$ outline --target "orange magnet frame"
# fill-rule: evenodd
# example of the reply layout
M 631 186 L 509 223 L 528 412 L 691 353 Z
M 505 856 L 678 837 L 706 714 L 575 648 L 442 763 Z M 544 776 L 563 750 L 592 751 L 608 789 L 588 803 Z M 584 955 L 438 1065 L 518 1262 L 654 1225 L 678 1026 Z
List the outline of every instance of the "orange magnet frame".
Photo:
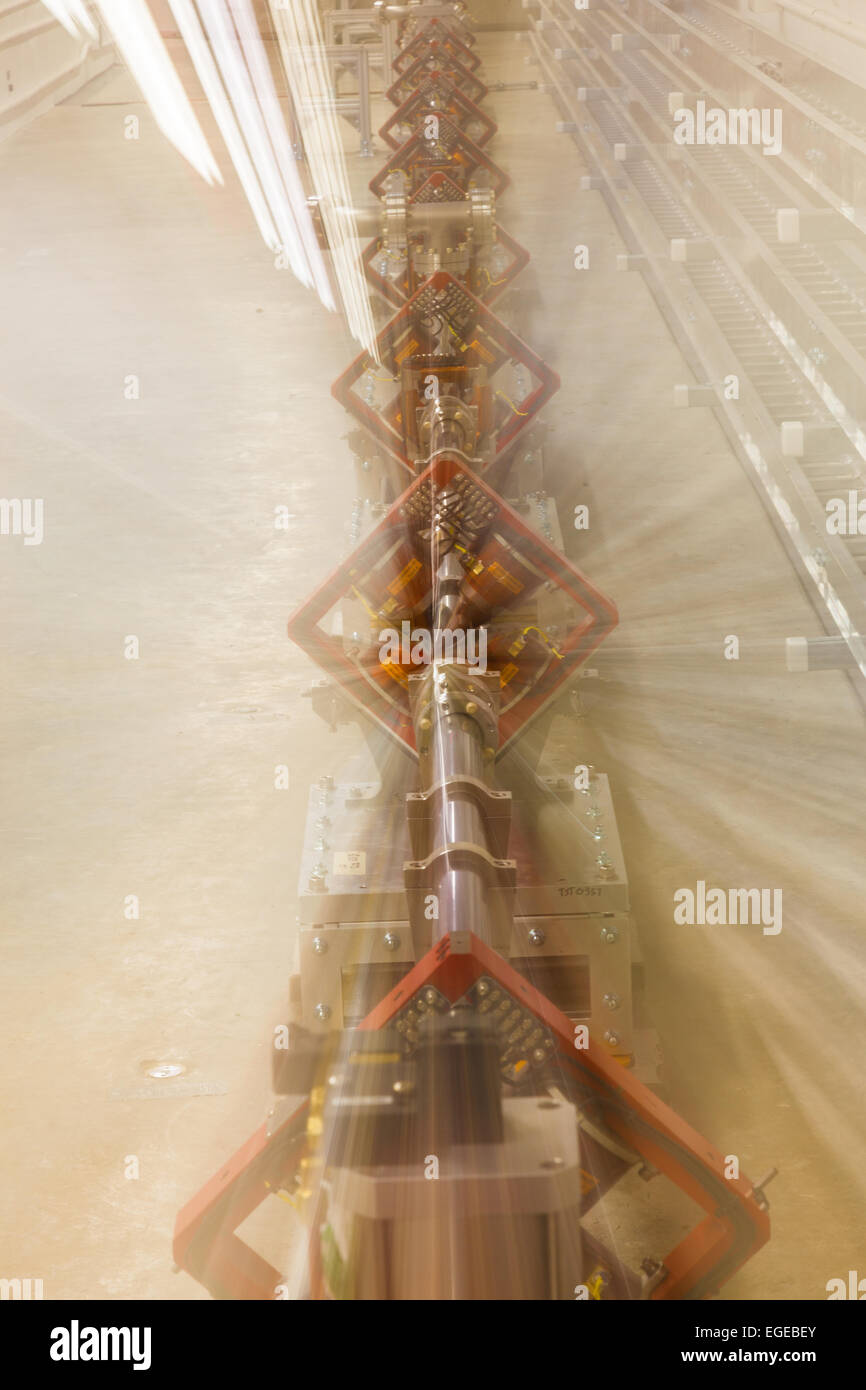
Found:
M 574 1024 L 497 953 L 470 933 L 443 937 L 367 1017 L 360 1027 L 373 1030 L 385 1027 L 418 991 L 432 985 L 455 1004 L 481 976 L 492 978 L 547 1028 L 563 1071 L 599 1104 L 605 1123 L 647 1163 L 667 1177 L 706 1211 L 704 1219 L 663 1258 L 664 1277 L 649 1296 L 655 1301 L 697 1299 L 713 1294 L 769 1239 L 769 1220 L 763 1199 L 746 1176 L 728 1180 L 723 1155 L 594 1042 L 579 1052 L 574 1051 Z M 273 1300 L 282 1281 L 281 1274 L 237 1236 L 236 1228 L 265 1198 L 290 1181 L 308 1144 L 305 1131 L 308 1102 L 304 1100 L 270 1136 L 262 1125 L 217 1174 L 180 1212 L 175 1228 L 174 1255 L 177 1266 L 188 1272 L 218 1299 Z M 324 1296 L 317 1254 L 318 1231 L 313 1223 L 310 1260 L 313 1298 Z

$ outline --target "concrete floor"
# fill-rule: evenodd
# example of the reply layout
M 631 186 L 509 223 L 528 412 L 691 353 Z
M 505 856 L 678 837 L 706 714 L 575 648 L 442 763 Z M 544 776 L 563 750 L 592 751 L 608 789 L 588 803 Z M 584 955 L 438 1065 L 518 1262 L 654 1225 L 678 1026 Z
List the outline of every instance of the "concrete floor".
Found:
M 164 141 L 120 70 L 1 145 L 0 294 L 7 329 L 0 352 L 0 431 L 6 495 L 45 498 L 45 543 L 0 540 L 6 675 L 0 748 L 5 775 L 5 919 L 1 1276 L 43 1278 L 46 1298 L 201 1298 L 190 1278 L 170 1272 L 174 1213 L 260 1121 L 269 1103 L 268 1043 L 290 966 L 299 842 L 309 781 L 343 766 L 360 744 L 356 732 L 330 736 L 301 697 L 314 669 L 285 639 L 286 616 L 332 565 L 352 507 L 346 418 L 328 391 L 354 350 L 341 326 L 270 260 L 235 181 L 210 191 Z M 564 387 L 547 412 L 549 466 L 566 521 L 575 501 L 590 501 L 594 523 L 573 554 L 621 609 L 621 643 L 719 643 L 719 660 L 696 673 L 648 667 L 607 689 L 586 720 L 559 727 L 556 746 L 568 764 L 592 760 L 611 775 L 672 1098 L 677 1108 L 756 1178 L 774 1165 L 772 1243 L 726 1289 L 726 1297 L 823 1299 L 826 1280 L 866 1266 L 863 1231 L 866 1136 L 861 1098 L 866 968 L 862 940 L 860 811 L 866 789 L 863 710 L 843 676 L 765 677 L 722 660 L 722 639 L 819 635 L 820 628 L 757 498 L 709 411 L 672 411 L 671 386 L 689 375 L 640 277 L 616 273 L 617 235 L 598 194 L 579 192 L 580 163 L 546 94 L 520 90 L 490 101 L 501 129 L 493 153 L 514 179 L 500 220 L 534 255 L 522 284 L 533 306 L 525 334 L 561 374 Z M 785 929 L 675 927 L 671 896 L 700 878 L 721 885 L 782 887 Z M 527 76 L 514 36 L 483 36 L 490 80 Z M 362 161 L 347 128 L 351 174 L 359 195 L 380 161 Z M 141 140 L 123 140 L 123 115 L 141 115 Z M 185 1067 L 170 1081 L 146 1076 L 157 1061 Z M 591 246 L 591 271 L 572 269 L 576 242 Z M 289 764 L 290 792 L 274 791 L 275 765 Z M 280 503 L 293 513 L 288 534 L 272 527 Z M 140 400 L 124 399 L 127 375 L 140 377 Z M 124 660 L 124 639 L 139 637 L 140 659 Z M 128 894 L 141 899 L 140 920 L 123 915 Z

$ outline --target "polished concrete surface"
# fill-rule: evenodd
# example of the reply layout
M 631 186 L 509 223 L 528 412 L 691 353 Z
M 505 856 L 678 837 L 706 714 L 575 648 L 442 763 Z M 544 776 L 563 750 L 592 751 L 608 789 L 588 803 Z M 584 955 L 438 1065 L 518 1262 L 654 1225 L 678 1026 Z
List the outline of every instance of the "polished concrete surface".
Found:
M 44 544 L 2 537 L 4 893 L 1 1276 L 43 1278 L 46 1298 L 196 1298 L 204 1295 L 186 1275 L 172 1275 L 170 1241 L 175 1211 L 261 1121 L 269 1101 L 269 1026 L 279 1012 L 291 960 L 299 842 L 309 781 L 341 769 L 362 743 L 353 729 L 330 735 L 301 696 L 315 670 L 285 639 L 285 619 L 347 544 L 352 492 L 347 420 L 328 390 L 355 350 L 339 323 L 270 260 L 235 181 L 210 191 L 160 135 L 119 69 L 0 145 L 3 341 L 0 350 L 0 432 L 6 496 L 45 498 Z M 557 767 L 591 761 L 611 775 L 672 1104 L 756 1179 L 774 1165 L 772 1243 L 726 1288 L 726 1297 L 823 1299 L 826 1280 L 866 1266 L 862 1227 L 866 1154 L 862 1094 L 866 969 L 862 936 L 863 707 L 843 675 L 772 676 L 723 660 L 725 636 L 762 641 L 822 631 L 759 501 L 710 411 L 673 411 L 670 388 L 689 374 L 641 278 L 616 272 L 617 234 L 598 194 L 579 192 L 580 161 L 547 94 L 521 89 L 491 99 L 500 130 L 492 153 L 513 177 L 500 220 L 533 254 L 522 284 L 524 335 L 560 372 L 564 386 L 548 410 L 547 459 L 565 523 L 577 500 L 591 503 L 591 531 L 571 538 L 572 555 L 620 608 L 619 644 L 678 647 L 668 664 L 645 661 L 586 700 L 586 718 L 557 726 L 551 743 Z M 783 889 L 784 930 L 674 925 L 672 893 L 696 883 Z M 512 35 L 483 36 L 488 75 L 515 82 L 530 75 Z M 361 160 L 348 126 L 345 141 L 358 198 L 380 160 Z M 720 657 L 689 668 L 687 649 L 717 643 Z M 141 139 L 123 140 L 123 115 L 141 115 Z M 573 270 L 575 243 L 591 246 L 591 270 Z M 290 791 L 274 790 L 274 767 L 290 766 Z M 185 1068 L 172 1079 L 146 1075 L 160 1062 Z M 272 526 L 280 504 L 293 516 L 288 534 Z M 292 1241 L 292 1212 L 282 1206 L 283 1240 Z M 138 921 L 124 915 L 129 894 L 141 901 Z M 139 660 L 123 657 L 129 636 L 140 640 Z M 124 397 L 131 375 L 140 378 L 139 400 Z

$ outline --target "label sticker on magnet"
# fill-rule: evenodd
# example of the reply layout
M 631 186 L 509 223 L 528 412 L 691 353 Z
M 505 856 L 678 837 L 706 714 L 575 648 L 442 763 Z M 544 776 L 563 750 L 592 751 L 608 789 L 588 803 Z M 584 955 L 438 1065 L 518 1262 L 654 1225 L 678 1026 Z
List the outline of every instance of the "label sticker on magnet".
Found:
M 333 858 L 333 870 L 334 876 L 349 875 L 363 875 L 366 871 L 366 853 L 361 851 L 353 851 L 349 852 L 335 852 Z

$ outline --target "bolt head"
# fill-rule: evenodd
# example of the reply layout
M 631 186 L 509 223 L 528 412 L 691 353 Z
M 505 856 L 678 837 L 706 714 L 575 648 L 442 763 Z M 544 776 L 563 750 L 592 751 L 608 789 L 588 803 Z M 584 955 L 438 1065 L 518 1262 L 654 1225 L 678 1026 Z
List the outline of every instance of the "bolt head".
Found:
M 542 946 L 546 940 L 545 932 L 539 928 L 532 928 L 528 934 L 528 939 L 531 945 L 536 946 Z
M 619 1008 L 621 1002 L 619 996 L 613 993 L 608 993 L 603 996 L 603 1002 L 606 1008 L 612 1011 Z
M 318 1003 L 313 1010 L 315 1018 L 320 1021 L 326 1021 L 331 1018 L 332 1011 L 330 1006 L 325 1003 Z
M 386 950 L 390 951 L 394 951 L 398 949 L 400 945 L 400 936 L 390 931 L 385 933 L 383 940 L 383 944 Z
M 611 1046 L 617 1046 L 621 1040 L 619 1034 L 612 1030 L 607 1030 L 604 1034 L 604 1040 Z
M 615 943 L 618 939 L 619 934 L 617 929 L 612 926 L 604 926 L 601 930 L 601 938 L 604 943 L 609 944 Z
M 323 937 L 315 937 L 312 944 L 313 950 L 317 955 L 322 955 L 326 953 L 328 949 L 328 943 Z

